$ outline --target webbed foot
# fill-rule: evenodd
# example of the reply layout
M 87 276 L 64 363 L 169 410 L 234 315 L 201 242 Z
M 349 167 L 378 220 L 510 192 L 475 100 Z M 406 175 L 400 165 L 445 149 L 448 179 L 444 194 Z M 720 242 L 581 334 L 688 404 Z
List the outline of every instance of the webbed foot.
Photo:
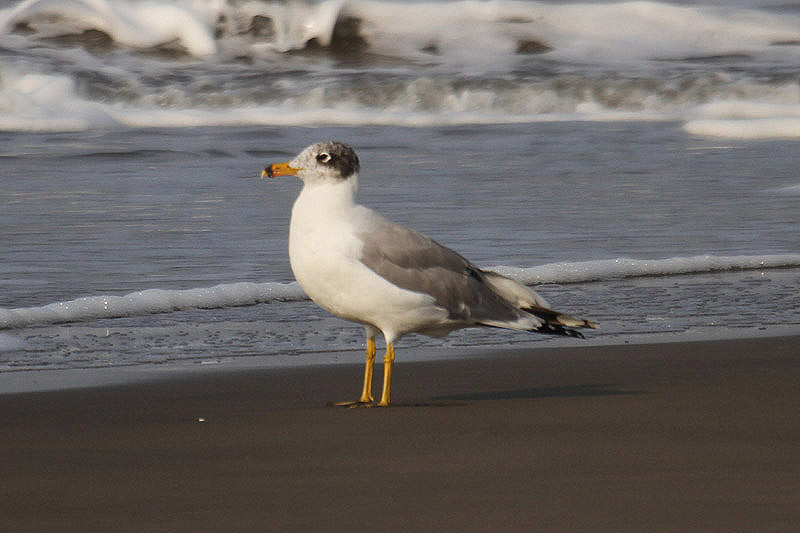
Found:
M 369 408 L 379 406 L 373 401 L 364 401 L 359 400 L 355 401 L 335 402 L 327 404 L 332 407 L 341 407 L 353 409 L 354 408 Z

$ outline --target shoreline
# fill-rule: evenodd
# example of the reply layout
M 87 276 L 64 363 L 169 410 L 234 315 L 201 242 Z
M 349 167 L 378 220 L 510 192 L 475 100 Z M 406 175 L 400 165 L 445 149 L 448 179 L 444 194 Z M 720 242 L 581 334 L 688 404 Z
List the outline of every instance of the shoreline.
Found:
M 294 354 L 259 355 L 175 360 L 164 363 L 155 363 L 67 368 L 30 368 L 0 370 L 0 399 L 2 395 L 114 386 L 177 378 L 183 375 L 206 374 L 302 367 L 312 367 L 363 363 L 362 350 L 351 350 L 327 352 L 309 352 Z M 564 348 L 582 348 L 753 339 L 764 339 L 789 336 L 800 336 L 800 326 L 790 325 L 765 328 L 699 328 L 690 332 L 684 331 L 635 334 L 625 336 L 595 336 L 580 340 L 558 337 L 500 345 L 398 346 L 397 364 L 481 357 L 499 351 L 512 350 L 526 352 Z
M 526 349 L 490 349 L 481 356 L 395 363 L 394 407 L 387 409 L 344 409 L 328 407 L 326 402 L 351 399 L 360 389 L 361 367 L 359 363 L 205 372 L 122 385 L 2 395 L 0 461 L 0 529 L 11 531 L 251 531 L 255 530 L 348 531 L 364 526 L 383 531 L 462 530 L 532 531 L 597 530 L 791 531 L 800 520 L 800 413 L 800 365 L 796 364 L 800 335 L 730 340 Z

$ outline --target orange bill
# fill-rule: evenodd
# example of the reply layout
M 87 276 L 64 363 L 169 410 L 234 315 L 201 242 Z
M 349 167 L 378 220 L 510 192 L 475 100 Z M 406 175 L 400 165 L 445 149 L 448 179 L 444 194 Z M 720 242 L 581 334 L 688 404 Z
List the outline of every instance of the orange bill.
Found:
M 289 163 L 285 162 L 286 163 L 278 163 L 272 164 L 268 166 L 262 171 L 261 176 L 263 178 L 267 177 L 271 178 L 279 176 L 295 175 L 303 169 L 292 168 Z

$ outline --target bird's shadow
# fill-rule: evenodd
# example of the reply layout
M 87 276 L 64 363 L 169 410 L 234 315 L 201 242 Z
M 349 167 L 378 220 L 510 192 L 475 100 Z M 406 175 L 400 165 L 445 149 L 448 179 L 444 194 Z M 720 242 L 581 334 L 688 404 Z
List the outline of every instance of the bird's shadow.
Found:
M 433 397 L 428 400 L 401 402 L 392 402 L 390 408 L 454 407 L 468 406 L 472 402 L 506 400 L 531 400 L 553 398 L 568 398 L 616 396 L 648 394 L 647 390 L 639 390 L 619 389 L 615 384 L 581 384 L 568 386 L 552 387 L 543 387 L 505 390 L 481 391 L 459 394 L 444 395 Z M 329 402 L 328 406 L 344 407 L 348 408 L 359 407 L 378 407 L 374 404 L 355 406 L 344 406 Z

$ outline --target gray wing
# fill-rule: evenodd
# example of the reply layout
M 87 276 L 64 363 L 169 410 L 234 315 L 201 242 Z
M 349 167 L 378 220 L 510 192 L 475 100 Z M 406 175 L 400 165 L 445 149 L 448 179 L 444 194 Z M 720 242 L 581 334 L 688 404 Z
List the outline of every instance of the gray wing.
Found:
M 456 252 L 419 233 L 376 217 L 371 221 L 373 228 L 359 235 L 363 242 L 361 260 L 363 264 L 392 283 L 404 289 L 427 294 L 433 297 L 438 305 L 447 310 L 450 319 L 468 323 L 480 323 L 484 321 L 512 321 L 519 318 L 520 312 L 511 304 L 496 293 L 486 281 L 484 273 Z

